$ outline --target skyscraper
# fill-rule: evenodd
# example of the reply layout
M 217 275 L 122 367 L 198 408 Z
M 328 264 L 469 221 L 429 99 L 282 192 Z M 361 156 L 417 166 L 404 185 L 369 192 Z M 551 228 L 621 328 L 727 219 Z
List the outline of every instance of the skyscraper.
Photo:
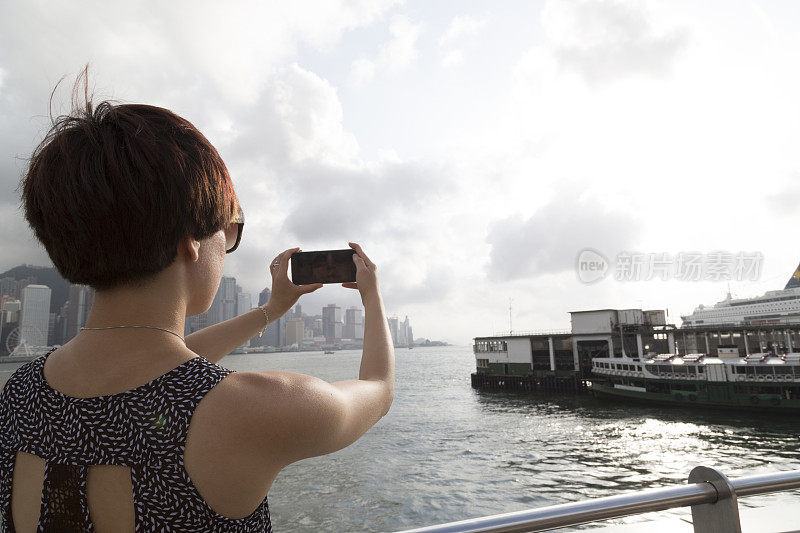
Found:
M 409 320 L 407 315 L 404 321 L 399 324 L 398 335 L 398 340 L 397 342 L 399 346 L 407 346 L 413 343 L 413 334 Z
M 69 304 L 66 312 L 67 326 L 66 324 L 67 332 L 64 342 L 68 341 L 76 335 L 85 324 L 93 301 L 94 291 L 90 286 L 78 284 L 71 284 L 69 288 Z
M 31 347 L 43 347 L 47 346 L 47 338 L 49 327 L 50 316 L 49 311 L 51 295 L 51 290 L 48 286 L 33 284 L 29 284 L 23 289 L 22 312 L 22 317 L 20 323 L 20 338 L 24 340 L 27 345 Z
M 272 346 L 278 348 L 282 347 L 286 345 L 285 338 L 285 332 L 286 318 L 285 315 L 275 320 L 267 326 L 262 337 L 261 336 L 263 346 Z
M 209 321 L 209 310 L 206 310 L 205 312 L 195 315 L 188 317 L 185 322 L 184 336 L 187 336 L 208 326 L 211 325 Z
M 252 309 L 252 301 L 250 293 L 241 292 L 241 288 L 237 284 L 236 303 L 236 316 L 242 315 L 248 312 Z M 248 340 L 243 343 L 242 348 L 248 347 L 252 344 L 249 338 Z
M 391 317 L 387 318 L 390 331 L 392 337 L 393 345 L 396 346 L 398 345 L 398 322 L 399 322 L 397 317 Z
M 248 312 L 252 309 L 252 299 L 250 293 L 239 292 L 237 295 L 237 309 L 236 316 L 239 316 Z
M 232 277 L 222 276 L 219 287 L 209 310 L 209 325 L 213 325 L 230 319 L 236 317 L 237 304 L 236 279 Z
M 301 345 L 304 337 L 304 320 L 301 318 L 291 318 L 286 321 L 286 327 L 285 342 L 286 346 L 291 346 L 295 344 Z
M 261 306 L 265 304 L 269 301 L 271 293 L 270 288 L 265 288 L 264 290 L 259 293 L 258 307 L 259 306 Z
M 341 312 L 341 308 L 334 304 L 330 304 L 322 309 L 323 335 L 329 343 L 342 338 L 343 326 Z
M 250 346 L 256 347 L 257 346 L 268 346 L 267 339 L 267 331 L 264 331 L 263 335 L 259 337 L 258 333 L 250 339 Z M 271 294 L 270 288 L 266 288 L 260 292 L 258 298 L 258 306 L 261 306 L 265 304 L 269 301 Z
M 13 277 L 5 277 L 0 279 L 0 296 L 7 295 L 16 298 L 18 297 L 17 282 Z
M 354 306 L 347 309 L 345 313 L 344 338 L 351 339 L 363 339 L 364 328 L 362 314 L 362 309 L 356 306 Z
M 0 312 L 0 353 L 7 354 L 6 345 L 7 339 L 10 333 L 18 327 L 21 313 L 21 304 L 20 300 L 10 299 L 3 302 Z

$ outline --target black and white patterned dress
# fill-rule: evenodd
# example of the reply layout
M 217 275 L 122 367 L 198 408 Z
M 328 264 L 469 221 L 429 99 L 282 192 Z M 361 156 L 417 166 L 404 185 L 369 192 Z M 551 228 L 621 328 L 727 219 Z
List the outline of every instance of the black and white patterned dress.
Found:
M 44 378 L 43 369 L 46 359 L 55 349 L 17 369 L 0 394 L 0 511 L 2 518 L 0 533 L 14 533 L 10 506 L 14 461 L 18 450 L 44 458 L 46 463 L 38 532 L 93 531 L 86 498 L 86 475 L 90 465 L 124 465 L 131 469 L 136 532 L 272 532 L 267 497 L 250 516 L 239 519 L 226 518 L 214 512 L 197 491 L 184 467 L 183 458 L 187 432 L 193 412 L 203 396 L 232 371 L 219 366 L 200 356 L 193 358 L 145 385 L 115 395 L 85 398 L 69 397 L 50 387 Z

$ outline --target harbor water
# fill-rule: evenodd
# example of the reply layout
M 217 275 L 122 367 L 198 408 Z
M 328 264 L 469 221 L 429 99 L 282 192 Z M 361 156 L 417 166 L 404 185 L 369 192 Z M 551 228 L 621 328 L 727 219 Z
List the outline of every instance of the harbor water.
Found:
M 689 472 L 695 465 L 715 466 L 731 477 L 799 468 L 800 460 L 796 417 L 716 411 L 687 410 L 598 401 L 589 396 L 553 396 L 476 391 L 469 385 L 475 362 L 471 346 L 397 349 L 397 380 L 394 403 L 388 415 L 353 445 L 332 455 L 309 459 L 290 465 L 279 475 L 269 495 L 274 530 L 280 532 L 333 531 L 391 531 L 662 486 L 685 483 Z M 356 378 L 361 354 L 357 351 L 341 351 L 329 356 L 319 352 L 228 355 L 219 364 L 238 371 L 288 370 L 306 373 L 331 381 Z M 793 492 L 740 499 L 740 507 L 798 505 L 800 494 Z M 625 519 L 625 523 L 669 516 L 686 516 L 689 510 L 675 511 Z M 4 381 L 16 365 L 0 364 L 0 382 Z

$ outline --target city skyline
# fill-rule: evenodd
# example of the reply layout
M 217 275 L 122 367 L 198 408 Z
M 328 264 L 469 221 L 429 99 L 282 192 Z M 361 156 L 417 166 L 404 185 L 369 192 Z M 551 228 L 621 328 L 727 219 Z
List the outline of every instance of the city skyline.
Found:
M 68 287 L 63 304 L 52 300 L 51 296 L 55 291 L 50 286 L 38 283 L 37 274 L 16 279 L 10 276 L 0 277 L 0 352 L 5 354 L 8 342 L 22 348 L 21 339 L 30 349 L 64 344 L 77 334 L 85 324 L 96 292 L 86 285 L 70 284 L 56 273 L 57 284 Z M 343 309 L 336 303 L 328 303 L 316 314 L 306 314 L 300 301 L 293 308 L 266 327 L 262 333 L 244 342 L 239 348 L 273 347 L 277 349 L 337 346 L 356 347 L 363 342 L 364 326 L 363 307 L 350 305 Z M 185 335 L 251 311 L 254 307 L 252 294 L 244 291 L 233 276 L 222 276 L 219 286 L 208 309 L 202 313 L 187 317 L 184 328 Z M 408 316 L 402 322 L 395 316 L 390 315 L 387 319 L 395 346 L 402 347 L 415 344 Z M 54 268 L 19 265 L 33 270 L 41 276 L 53 277 Z M 257 305 L 263 305 L 269 300 L 270 288 L 266 287 L 259 293 Z

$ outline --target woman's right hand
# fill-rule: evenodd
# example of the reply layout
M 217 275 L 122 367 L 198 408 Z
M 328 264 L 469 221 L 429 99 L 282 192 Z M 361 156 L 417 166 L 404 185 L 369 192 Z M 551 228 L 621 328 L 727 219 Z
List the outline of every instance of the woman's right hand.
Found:
M 356 266 L 356 282 L 342 283 L 343 287 L 358 289 L 361 295 L 362 303 L 366 305 L 367 301 L 373 298 L 380 296 L 377 275 L 377 267 L 368 257 L 363 251 L 360 245 L 350 242 L 349 246 L 357 252 L 353 256 L 353 260 Z

